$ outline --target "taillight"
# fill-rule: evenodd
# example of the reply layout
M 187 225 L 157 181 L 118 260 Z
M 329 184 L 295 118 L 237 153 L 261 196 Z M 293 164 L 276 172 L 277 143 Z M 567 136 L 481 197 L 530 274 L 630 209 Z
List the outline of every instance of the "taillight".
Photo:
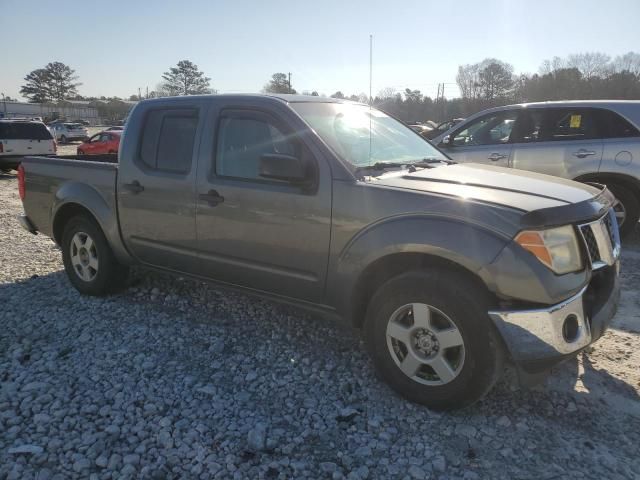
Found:
M 24 201 L 26 193 L 25 184 L 25 173 L 23 165 L 19 165 L 18 168 L 18 183 L 19 195 L 21 200 Z

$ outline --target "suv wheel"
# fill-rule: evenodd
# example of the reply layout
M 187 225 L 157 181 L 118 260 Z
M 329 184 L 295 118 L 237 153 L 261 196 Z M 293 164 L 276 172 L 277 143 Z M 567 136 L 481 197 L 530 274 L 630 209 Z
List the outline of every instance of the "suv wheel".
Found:
M 118 263 L 102 231 L 95 221 L 87 216 L 83 215 L 72 218 L 65 226 L 61 245 L 65 270 L 73 286 L 81 293 L 89 295 L 104 295 L 115 291 L 124 285 L 128 274 L 128 268 Z
M 478 292 L 477 286 L 461 275 L 444 270 L 410 272 L 393 278 L 380 286 L 368 306 L 365 328 L 366 341 L 378 373 L 392 388 L 409 400 L 440 410 L 460 408 L 471 404 L 483 397 L 492 387 L 502 372 L 503 350 L 494 327 L 487 314 L 488 306 L 483 293 Z
M 608 187 L 617 199 L 617 203 L 614 205 L 614 209 L 619 227 L 621 236 L 625 236 L 631 234 L 635 229 L 640 217 L 640 203 L 637 196 L 629 189 L 623 186 L 611 183 Z

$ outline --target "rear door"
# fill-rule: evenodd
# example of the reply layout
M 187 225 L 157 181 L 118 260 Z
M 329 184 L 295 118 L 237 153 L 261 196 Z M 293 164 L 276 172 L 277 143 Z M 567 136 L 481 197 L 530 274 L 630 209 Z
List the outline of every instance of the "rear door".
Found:
M 513 140 L 512 167 L 571 179 L 583 174 L 597 172 L 602 158 L 603 146 L 595 109 L 580 107 L 542 107 L 522 110 L 514 129 Z
M 487 114 L 462 125 L 449 136 L 449 144 L 438 146 L 456 161 L 467 163 L 471 162 L 489 164 L 506 167 L 508 166 L 511 153 L 510 135 L 517 115 L 517 110 L 506 110 Z
M 197 229 L 201 258 L 202 274 L 225 282 L 319 303 L 323 293 L 329 248 L 331 221 L 331 176 L 327 162 L 313 146 L 295 132 L 309 130 L 290 112 L 284 111 L 279 114 L 262 110 L 250 104 L 213 111 L 205 138 L 215 139 L 207 155 L 201 156 L 198 172 Z M 312 183 L 308 186 L 297 185 L 284 181 L 264 179 L 259 174 L 260 157 L 266 154 L 282 154 L 294 156 L 304 161 Z
M 127 247 L 136 258 L 143 263 L 194 274 L 198 268 L 195 223 L 195 197 L 196 163 L 200 133 L 199 124 L 206 106 L 204 101 L 195 99 L 191 102 L 183 102 L 177 107 L 175 102 L 165 104 L 156 103 L 139 113 L 142 117 L 140 122 L 136 122 L 136 128 L 128 130 L 127 135 L 134 135 L 138 142 L 130 142 L 119 167 L 117 194 L 121 232 Z
M 629 170 L 632 162 L 637 163 L 640 159 L 640 131 L 630 122 L 616 112 L 605 109 L 598 109 L 599 123 L 601 127 L 603 142 L 603 155 L 600 170 L 603 172 L 616 172 L 626 174 L 630 174 Z

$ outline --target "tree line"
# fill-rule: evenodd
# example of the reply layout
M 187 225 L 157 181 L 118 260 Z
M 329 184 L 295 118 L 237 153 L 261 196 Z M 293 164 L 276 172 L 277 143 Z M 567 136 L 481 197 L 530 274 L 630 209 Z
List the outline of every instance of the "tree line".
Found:
M 399 92 L 392 88 L 383 88 L 373 99 L 364 93 L 348 95 L 338 90 L 331 97 L 348 99 L 364 103 L 371 103 L 405 121 L 445 120 L 449 118 L 464 117 L 488 107 L 514 103 L 554 100 L 589 99 L 640 99 L 640 54 L 632 52 L 613 58 L 601 52 L 570 54 L 567 58 L 555 57 L 544 61 L 536 74 L 514 73 L 513 65 L 494 58 L 488 58 L 477 63 L 459 66 L 455 80 L 461 96 L 449 99 L 442 97 L 435 99 L 409 88 Z M 101 100 L 112 107 L 109 116 L 120 115 L 119 110 L 129 110 L 127 105 L 116 108 L 123 99 L 116 97 L 81 97 L 76 89 L 82 84 L 71 67 L 57 61 L 28 73 L 19 93 L 31 102 L 44 103 L 58 103 L 68 100 Z M 161 79 L 156 88 L 144 96 L 133 94 L 127 99 L 133 101 L 154 97 L 216 93 L 209 78 L 190 60 L 182 60 L 162 74 Z M 286 73 L 275 73 L 263 87 L 262 92 L 292 94 L 297 93 Z M 318 96 L 318 91 L 302 91 L 301 93 Z

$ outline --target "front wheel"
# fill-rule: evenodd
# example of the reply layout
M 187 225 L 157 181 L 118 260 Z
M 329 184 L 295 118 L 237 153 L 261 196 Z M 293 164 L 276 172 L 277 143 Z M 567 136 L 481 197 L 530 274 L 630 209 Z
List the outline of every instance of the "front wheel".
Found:
M 458 273 L 439 270 L 409 272 L 390 279 L 377 290 L 368 307 L 365 328 L 366 341 L 378 373 L 392 388 L 409 400 L 439 410 L 462 408 L 482 398 L 493 386 L 502 372 L 504 354 L 495 329 L 488 316 L 488 303 L 477 286 Z
M 607 185 L 616 198 L 616 202 L 613 206 L 621 236 L 623 237 L 628 235 L 635 231 L 636 226 L 640 218 L 640 201 L 633 191 L 623 186 L 616 184 Z
M 108 294 L 117 290 L 125 284 L 128 273 L 128 267 L 120 264 L 115 257 L 99 225 L 91 218 L 85 215 L 80 215 L 69 220 L 64 229 L 61 245 L 65 270 L 72 284 L 80 293 L 97 296 Z

